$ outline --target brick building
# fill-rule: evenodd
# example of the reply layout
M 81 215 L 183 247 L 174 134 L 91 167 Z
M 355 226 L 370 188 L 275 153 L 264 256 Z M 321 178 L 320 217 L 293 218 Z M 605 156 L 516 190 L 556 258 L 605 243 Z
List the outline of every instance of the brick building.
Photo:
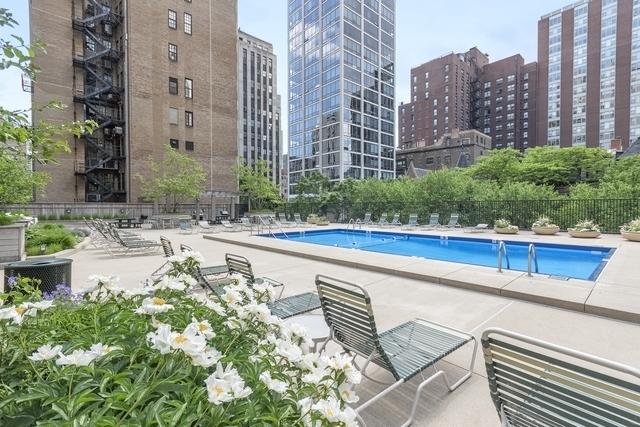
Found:
M 487 55 L 475 47 L 464 53 L 452 53 L 430 61 L 411 70 L 411 90 L 412 102 L 399 105 L 399 144 L 412 143 L 427 145 L 436 144 L 440 137 L 457 129 L 476 129 L 491 137 L 495 147 L 526 148 L 532 139 L 530 122 L 535 124 L 535 83 L 537 68 L 536 63 L 526 64 L 521 56 L 517 55 L 491 63 Z
M 53 177 L 43 197 L 36 201 L 81 202 L 138 202 L 141 198 L 141 183 L 137 176 L 149 176 L 151 159 L 157 162 L 162 160 L 164 145 L 168 144 L 200 161 L 208 174 L 207 188 L 219 196 L 237 192 L 237 180 L 232 171 L 237 162 L 237 0 L 174 1 L 166 0 L 30 0 L 31 39 L 42 38 L 47 44 L 47 54 L 38 56 L 36 64 L 42 70 L 35 85 L 32 99 L 35 105 L 42 105 L 51 100 L 60 100 L 69 107 L 63 111 L 34 112 L 34 120 L 66 121 L 92 119 L 101 125 L 92 136 L 69 139 L 70 152 L 59 157 L 59 164 L 43 168 Z M 220 203 L 229 203 L 227 196 Z

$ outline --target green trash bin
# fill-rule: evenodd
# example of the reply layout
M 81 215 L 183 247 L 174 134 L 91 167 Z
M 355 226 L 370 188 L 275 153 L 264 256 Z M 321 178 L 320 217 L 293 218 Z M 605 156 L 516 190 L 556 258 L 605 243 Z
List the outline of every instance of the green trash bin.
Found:
M 9 278 L 19 276 L 40 280 L 40 288 L 43 293 L 55 291 L 57 285 L 61 284 L 65 284 L 71 287 L 72 273 L 72 259 L 50 257 L 52 258 L 41 258 L 11 263 L 6 266 L 4 272 L 5 279 L 4 284 L 4 290 L 6 293 L 9 289 Z

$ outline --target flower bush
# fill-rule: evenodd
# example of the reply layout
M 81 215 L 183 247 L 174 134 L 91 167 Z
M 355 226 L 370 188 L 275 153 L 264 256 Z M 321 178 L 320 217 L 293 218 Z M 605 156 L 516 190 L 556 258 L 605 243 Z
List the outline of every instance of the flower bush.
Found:
M 192 292 L 197 283 L 189 272 L 201 262 L 201 255 L 194 253 L 185 253 L 170 259 L 170 272 L 160 280 L 134 290 L 123 287 L 115 276 L 91 276 L 88 288 L 76 295 L 61 287 L 46 300 L 27 282 L 16 283 L 9 294 L 2 294 L 0 310 L 0 425 L 179 425 L 236 426 L 258 425 L 307 426 L 356 426 L 356 413 L 346 405 L 358 401 L 353 390 L 361 378 L 350 357 L 343 354 L 330 356 L 309 351 L 312 343 L 302 327 L 285 324 L 270 313 L 267 303 L 273 299 L 274 291 L 270 285 L 250 286 L 238 277 L 225 287 L 222 295 L 206 295 Z
M 600 228 L 594 221 L 588 220 L 583 220 L 578 222 L 577 222 L 573 230 L 575 231 L 582 232 L 600 232 Z
M 625 224 L 621 227 L 621 231 L 625 232 L 634 233 L 640 233 L 640 218 L 631 221 Z
M 545 227 L 557 227 L 557 225 L 552 222 L 550 218 L 543 216 L 541 217 L 540 217 L 532 224 L 532 228 Z
M 511 224 L 508 220 L 504 219 L 499 219 L 494 222 L 494 226 L 495 228 L 514 229 L 518 229 L 518 227 L 514 225 L 511 225 Z
M 23 216 L 19 214 L 15 214 L 8 212 L 0 212 L 0 226 L 4 226 L 13 224 Z

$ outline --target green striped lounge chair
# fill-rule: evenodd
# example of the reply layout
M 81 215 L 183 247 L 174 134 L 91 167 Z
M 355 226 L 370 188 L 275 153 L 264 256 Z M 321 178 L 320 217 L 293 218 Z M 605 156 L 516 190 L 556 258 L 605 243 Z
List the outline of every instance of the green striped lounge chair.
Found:
M 263 277 L 259 278 L 254 275 L 251 264 L 248 259 L 242 256 L 226 253 L 225 258 L 229 274 L 238 274 L 245 278 L 250 284 L 267 282 L 277 289 L 280 289 L 277 300 L 269 305 L 272 314 L 283 319 L 315 310 L 320 308 L 320 300 L 317 294 L 313 292 L 298 294 L 282 298 L 282 294 L 284 289 L 284 284 L 268 277 Z
M 640 370 L 592 355 L 502 329 L 490 328 L 483 332 L 481 339 L 491 397 L 496 408 L 503 427 L 579 427 L 640 426 Z
M 372 309 L 370 297 L 365 289 L 355 284 L 322 275 L 316 275 L 316 283 L 324 316 L 331 334 L 322 345 L 321 351 L 329 341 L 335 342 L 347 352 L 366 359 L 360 369 L 363 376 L 380 385 L 380 380 L 371 378 L 366 371 L 370 364 L 374 364 L 392 374 L 394 379 L 386 388 L 355 409 L 358 414 L 393 390 L 419 375 L 423 378 L 414 395 L 410 414 L 403 426 L 408 426 L 413 422 L 421 393 L 424 388 L 438 378 L 442 378 L 451 392 L 471 377 L 477 349 L 477 341 L 472 335 L 446 326 L 422 319 L 417 319 L 404 323 L 382 333 L 378 332 Z M 448 355 L 464 346 L 472 341 L 474 345 L 470 363 L 466 374 L 454 384 L 450 384 L 445 372 L 436 368 L 436 363 Z M 424 375 L 429 367 L 437 370 L 434 374 L 425 379 Z
M 418 215 L 416 214 L 410 214 L 408 221 L 406 225 L 401 228 L 405 229 L 414 229 L 418 227 Z
M 372 216 L 371 212 L 366 212 L 364 218 L 361 223 L 363 224 L 361 225 L 372 225 L 371 214 Z
M 389 223 L 387 220 L 387 213 L 382 213 L 377 224 L 380 227 L 384 227 L 389 225 Z
M 430 215 L 429 222 L 423 227 L 426 229 L 434 229 L 440 227 L 439 218 L 439 214 L 437 213 L 433 213 Z

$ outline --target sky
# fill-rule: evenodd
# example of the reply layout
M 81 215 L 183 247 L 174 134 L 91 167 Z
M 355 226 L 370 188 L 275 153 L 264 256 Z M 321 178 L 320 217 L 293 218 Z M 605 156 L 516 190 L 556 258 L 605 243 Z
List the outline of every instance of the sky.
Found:
M 490 56 L 491 60 L 498 60 L 517 53 L 521 54 L 527 62 L 535 61 L 537 56 L 537 21 L 541 16 L 570 4 L 572 0 L 517 1 L 509 0 L 397 0 L 396 37 L 396 103 L 407 102 L 409 98 L 411 68 L 450 52 L 463 52 L 475 46 Z M 244 31 L 272 43 L 278 58 L 278 91 L 282 98 L 284 140 L 286 148 L 287 112 L 287 0 L 239 0 L 239 27 Z M 29 108 L 29 96 L 21 91 L 20 74 L 15 72 L 0 71 L 0 105 L 8 109 Z M 10 31 L 28 38 L 28 0 L 0 0 L 0 7 L 10 8 L 21 27 Z M 0 29 L 0 37 L 6 38 L 9 32 L 5 29 Z

